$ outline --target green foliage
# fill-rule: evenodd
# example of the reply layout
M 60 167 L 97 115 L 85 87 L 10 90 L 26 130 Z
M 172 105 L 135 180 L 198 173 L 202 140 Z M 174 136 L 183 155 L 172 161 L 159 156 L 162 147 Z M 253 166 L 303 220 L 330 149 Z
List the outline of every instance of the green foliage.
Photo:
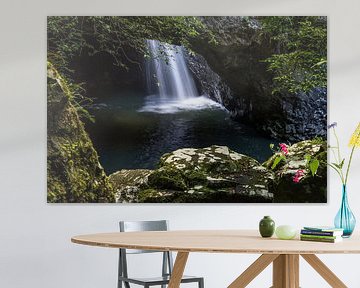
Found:
M 87 134 L 81 121 L 79 120 L 78 113 L 72 103 L 74 97 L 65 79 L 56 70 L 49 62 L 48 67 L 48 123 L 47 156 L 48 202 L 115 202 L 115 196 L 112 187 L 99 163 L 97 154 Z
M 82 54 L 94 55 L 100 52 L 105 52 L 111 55 L 114 60 L 114 64 L 128 70 L 128 63 L 138 63 L 130 57 L 126 51 L 133 50 L 147 57 L 149 57 L 145 42 L 146 39 L 155 39 L 172 44 L 181 44 L 185 46 L 189 46 L 188 39 L 195 37 L 200 33 L 206 31 L 205 27 L 197 17 L 173 16 L 148 16 L 144 17 L 132 16 L 127 17 L 111 16 L 52 16 L 48 18 L 48 56 L 58 69 L 63 70 L 68 69 L 68 64 L 74 56 Z
M 327 27 L 326 18 L 314 16 L 298 17 L 270 16 L 272 17 L 261 17 L 260 20 L 262 24 L 264 36 L 270 38 L 274 45 L 276 53 L 264 60 L 268 65 L 268 70 L 274 73 L 274 84 L 273 93 L 290 92 L 290 93 L 307 92 L 315 88 L 326 87 L 327 83 Z
M 272 163 L 271 169 L 274 170 L 281 161 L 286 161 L 286 157 L 282 154 L 279 154 L 274 160 L 273 165 Z
M 316 176 L 314 175 L 316 174 L 319 167 L 319 163 L 320 164 L 319 160 L 315 159 L 309 162 L 309 168 L 311 172 L 312 176 Z

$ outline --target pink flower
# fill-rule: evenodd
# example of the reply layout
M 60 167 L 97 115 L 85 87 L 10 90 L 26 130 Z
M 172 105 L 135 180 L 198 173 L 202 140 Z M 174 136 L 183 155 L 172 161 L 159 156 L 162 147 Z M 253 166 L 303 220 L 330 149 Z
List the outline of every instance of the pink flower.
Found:
M 288 146 L 284 143 L 280 143 L 279 145 L 282 152 L 286 155 L 289 153 L 288 148 Z
M 298 170 L 297 170 L 293 178 L 293 182 L 295 183 L 299 183 L 302 178 L 303 178 L 304 174 L 304 170 L 300 169 Z

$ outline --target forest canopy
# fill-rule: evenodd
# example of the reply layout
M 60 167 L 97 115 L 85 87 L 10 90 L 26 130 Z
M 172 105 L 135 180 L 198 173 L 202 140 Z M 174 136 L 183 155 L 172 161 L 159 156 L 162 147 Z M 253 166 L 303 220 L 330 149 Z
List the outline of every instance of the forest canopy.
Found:
M 179 16 L 146 16 L 142 17 L 138 16 L 121 17 L 117 16 L 49 16 L 48 21 L 48 60 L 53 63 L 58 70 L 71 76 L 69 62 L 76 56 L 85 54 L 90 56 L 102 52 L 110 54 L 113 58 L 115 65 L 128 69 L 128 63 L 137 64 L 136 59 L 132 59 L 126 52 L 132 49 L 146 58 L 149 54 L 145 43 L 145 39 L 154 39 L 171 44 L 180 44 L 191 49 L 191 38 L 202 37 L 208 39 L 210 45 L 217 45 L 213 31 L 209 30 L 199 17 Z M 252 17 L 258 19 L 260 25 L 262 41 L 270 41 L 274 48 L 274 53 L 268 58 L 262 60 L 268 64 L 268 69 L 273 75 L 273 93 L 288 93 L 307 92 L 315 88 L 326 87 L 327 81 L 327 26 L 326 17 L 310 16 L 271 16 L 267 17 Z M 167 57 L 163 51 L 159 51 L 160 56 Z
M 289 92 L 293 93 L 300 92 L 307 92 L 315 88 L 326 88 L 327 84 L 327 24 L 326 17 L 309 16 L 305 17 L 295 16 L 290 17 L 278 16 L 260 17 L 264 32 L 274 43 L 276 49 L 274 54 L 264 61 L 269 64 L 268 69 L 274 73 L 274 88 L 273 92 Z
M 61 70 L 67 66 L 69 61 L 75 56 L 84 53 L 90 55 L 94 55 L 100 52 L 105 52 L 111 55 L 114 60 L 114 64 L 126 68 L 128 62 L 135 62 L 126 54 L 125 49 L 133 49 L 146 57 L 148 53 L 145 42 L 146 39 L 154 39 L 171 44 L 175 44 L 189 46 L 189 39 L 198 35 L 200 31 L 205 32 L 205 27 L 197 17 L 171 16 L 166 17 L 162 16 L 155 17 L 139 16 L 124 17 L 114 16 L 72 16 L 58 17 L 48 17 L 48 56 L 50 61 L 54 63 L 57 68 Z

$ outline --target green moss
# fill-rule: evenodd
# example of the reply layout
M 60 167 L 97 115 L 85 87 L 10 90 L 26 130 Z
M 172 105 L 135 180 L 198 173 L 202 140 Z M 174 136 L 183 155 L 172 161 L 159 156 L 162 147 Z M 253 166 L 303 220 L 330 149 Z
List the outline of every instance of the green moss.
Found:
M 83 124 L 80 120 L 76 109 L 71 103 L 71 91 L 67 86 L 66 82 L 53 67 L 49 62 L 48 67 L 48 137 L 47 141 L 48 151 L 47 166 L 48 164 L 48 202 L 75 202 L 79 203 L 94 202 L 115 202 L 115 197 L 114 190 L 107 178 L 98 160 L 98 155 L 94 149 L 91 141 L 84 128 Z
M 164 189 L 183 190 L 187 189 L 187 186 L 180 171 L 169 167 L 157 170 L 149 176 L 149 185 L 152 187 L 156 187 L 160 189 Z
M 185 177 L 188 188 L 196 185 L 204 185 L 208 182 L 207 181 L 206 173 L 205 173 L 201 171 L 194 170 L 190 170 L 186 172 L 185 173 Z
M 148 203 L 225 203 L 234 202 L 244 203 L 251 202 L 249 203 L 258 202 L 263 203 L 264 199 L 261 197 L 250 197 L 239 194 L 235 194 L 232 189 L 218 189 L 214 190 L 210 189 L 203 190 L 200 192 L 190 193 L 175 191 L 164 191 L 152 189 L 146 189 L 148 190 L 141 191 L 139 195 L 141 195 L 141 202 Z
M 311 140 L 311 144 L 316 145 L 322 145 L 326 144 L 326 141 L 321 137 L 315 137 L 315 138 Z
M 205 148 L 198 149 L 190 148 L 184 148 L 162 156 L 159 163 L 160 167 L 153 172 L 149 177 L 148 185 L 150 188 L 140 192 L 142 202 L 162 202 L 191 203 L 202 202 L 206 203 L 227 202 L 272 202 L 272 194 L 267 194 L 268 184 L 269 180 L 273 178 L 273 173 L 263 167 L 254 159 L 245 155 L 241 155 L 222 146 L 212 146 Z
M 139 202 L 145 202 L 149 199 L 156 198 L 159 196 L 159 192 L 157 190 L 153 189 L 146 189 L 139 192 L 138 197 Z

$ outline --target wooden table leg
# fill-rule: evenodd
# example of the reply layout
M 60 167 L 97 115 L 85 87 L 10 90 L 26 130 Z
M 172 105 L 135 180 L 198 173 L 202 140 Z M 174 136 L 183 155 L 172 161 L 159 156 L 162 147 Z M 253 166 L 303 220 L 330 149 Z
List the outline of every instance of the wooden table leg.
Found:
M 169 288 L 178 288 L 180 287 L 181 279 L 182 279 L 186 264 L 188 258 L 189 252 L 178 252 L 176 258 L 173 269 L 168 287 Z
M 302 254 L 301 256 L 316 270 L 331 287 L 338 288 L 347 288 L 347 286 L 329 269 L 316 255 L 312 254 Z
M 299 255 L 291 254 L 281 254 L 278 258 L 274 260 L 273 265 L 273 284 L 272 288 L 299 288 Z
M 270 264 L 280 255 L 277 254 L 264 254 L 261 256 L 244 271 L 239 277 L 228 286 L 228 288 L 243 288 L 245 287 Z

